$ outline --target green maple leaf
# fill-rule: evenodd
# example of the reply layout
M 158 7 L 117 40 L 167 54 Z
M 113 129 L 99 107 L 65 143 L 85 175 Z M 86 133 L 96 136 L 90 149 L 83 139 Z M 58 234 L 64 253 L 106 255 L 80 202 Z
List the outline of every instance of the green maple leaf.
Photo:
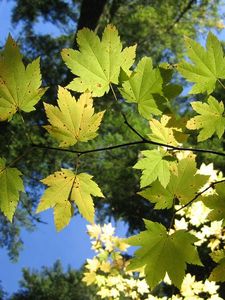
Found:
M 171 208 L 173 204 L 174 200 L 179 200 L 180 204 L 185 205 L 195 197 L 200 188 L 202 188 L 207 181 L 209 176 L 198 174 L 196 174 L 197 170 L 195 160 L 190 156 L 183 159 L 178 162 L 177 169 L 172 172 L 171 173 L 170 181 L 166 188 L 166 189 L 157 181 L 150 185 L 152 186 L 138 193 L 148 200 L 154 203 L 156 203 L 155 208 L 158 209 Z
M 161 153 L 160 151 L 156 150 L 146 150 L 141 152 L 145 157 L 145 158 L 140 159 L 134 166 L 134 168 L 143 170 L 142 171 L 141 182 L 140 186 L 142 188 L 149 185 L 158 178 L 162 186 L 166 187 L 169 182 L 170 178 L 170 164 L 165 153 Z
M 223 226 L 225 223 L 225 183 L 223 182 L 216 184 L 215 188 L 216 194 L 210 195 L 206 197 L 203 198 L 203 200 L 204 204 L 212 210 L 209 214 L 208 217 L 209 220 L 214 221 L 216 220 L 217 221 L 223 220 Z
M 210 275 L 209 280 L 214 281 L 221 282 L 225 282 L 225 258 L 223 258 L 219 263 L 212 271 Z
M 178 71 L 189 81 L 195 83 L 190 92 L 191 94 L 195 94 L 207 92 L 209 95 L 215 88 L 216 80 L 225 78 L 225 67 L 224 69 L 225 61 L 222 46 L 219 40 L 211 33 L 209 33 L 207 38 L 206 49 L 199 44 L 195 41 L 189 38 L 185 39 L 186 43 L 187 51 L 188 56 L 193 63 L 189 63 L 183 60 L 178 66 Z
M 47 89 L 43 88 L 40 88 L 41 83 L 40 64 L 40 58 L 36 59 L 25 68 L 22 59 L 19 49 L 14 40 L 9 36 L 4 49 L 1 53 L 0 58 L 0 122 L 11 118 L 16 112 L 21 110 L 27 112 L 34 110 L 34 106 L 40 99 Z
M 193 108 L 199 115 L 192 118 L 187 122 L 187 128 L 192 130 L 201 129 L 199 134 L 198 137 L 198 142 L 203 141 L 209 138 L 215 133 L 216 133 L 219 138 L 221 138 L 224 132 L 225 128 L 225 117 L 223 116 L 224 110 L 224 106 L 222 101 L 218 102 L 214 97 L 210 96 L 208 99 L 208 104 L 196 101 L 197 102 L 192 102 L 191 104 Z
M 118 35 L 118 32 L 114 26 L 108 25 L 103 32 L 102 41 L 99 38 L 94 32 L 86 28 L 79 31 L 77 37 L 77 41 L 80 51 L 69 49 L 63 49 L 62 53 L 62 57 L 66 64 L 71 70 L 73 74 L 78 76 L 66 87 L 74 91 L 80 92 L 84 92 L 87 90 L 97 97 L 103 96 L 109 89 L 111 83 L 118 84 L 118 80 L 121 68 L 127 73 L 129 73 L 129 69 L 134 62 L 136 46 L 125 48 L 122 52 L 122 44 Z
M 154 94 L 162 95 L 162 87 L 163 81 L 159 69 L 153 69 L 152 61 L 151 58 L 145 57 L 141 59 L 133 73 L 128 80 L 123 83 L 120 91 L 122 95 L 126 101 L 131 102 L 137 103 L 139 112 L 143 117 L 149 120 L 151 118 L 152 114 L 156 115 L 160 115 L 162 113 L 157 104 L 155 99 Z
M 21 178 L 21 173 L 18 169 L 14 168 L 10 168 L 6 166 L 6 162 L 4 158 L 0 158 L 0 208 L 3 213 L 8 219 L 8 220 L 12 222 L 12 219 L 16 209 L 19 199 L 19 193 L 20 191 L 24 191 L 23 182 Z
M 221 282 L 225 282 L 225 250 L 218 250 L 210 254 L 211 258 L 218 264 L 212 271 L 210 275 L 209 280 L 214 281 Z
M 71 219 L 73 215 L 73 202 L 77 205 L 79 211 L 83 217 L 87 220 L 92 223 L 94 222 L 94 204 L 91 195 L 100 197 L 104 197 L 100 189 L 96 183 L 92 180 L 92 176 L 85 173 L 75 174 L 70 170 L 65 169 L 61 169 L 61 171 L 56 172 L 53 174 L 42 180 L 43 183 L 49 186 L 44 193 L 37 208 L 37 213 L 45 210 L 49 208 L 54 208 L 54 218 L 56 227 L 58 231 L 62 229 L 67 226 Z
M 163 187 L 157 179 L 151 186 L 151 187 L 141 191 L 137 193 L 140 195 L 151 202 L 151 203 L 155 203 L 154 209 L 164 209 L 171 208 L 173 205 L 174 196 L 168 188 L 168 190 Z
M 97 131 L 100 125 L 104 112 L 100 112 L 94 115 L 93 100 L 90 93 L 85 93 L 81 95 L 78 101 L 65 89 L 59 86 L 58 95 L 58 107 L 51 105 L 45 103 L 45 110 L 49 121 L 51 125 L 44 126 L 47 131 L 55 138 L 59 141 L 61 147 L 65 147 L 73 145 L 77 143 L 78 141 L 85 142 L 94 138 L 97 136 Z
M 131 261 L 126 270 L 134 271 L 144 266 L 145 278 L 151 288 L 153 288 L 164 278 L 167 273 L 172 282 L 176 287 L 180 288 L 185 274 L 186 264 L 202 265 L 196 249 L 193 245 L 197 240 L 195 236 L 184 230 L 179 230 L 172 234 L 168 234 L 166 228 L 161 224 L 147 220 L 144 220 L 145 224 L 147 230 L 140 233 L 125 240 L 129 244 L 133 246 L 138 246 L 142 247 L 135 251 L 135 256 Z

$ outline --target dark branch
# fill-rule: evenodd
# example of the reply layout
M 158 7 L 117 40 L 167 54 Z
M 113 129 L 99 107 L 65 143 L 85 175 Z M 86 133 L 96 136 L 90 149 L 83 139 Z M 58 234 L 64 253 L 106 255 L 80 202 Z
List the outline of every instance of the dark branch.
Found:
M 148 144 L 160 146 L 169 149 L 180 151 L 190 151 L 195 152 L 208 153 L 217 155 L 225 157 L 225 153 L 212 150 L 183 147 L 178 147 L 161 143 L 152 141 L 150 140 L 144 139 L 140 141 L 138 141 L 130 142 L 111 146 L 81 151 L 82 150 L 74 150 L 52 147 L 40 144 L 32 144 L 31 146 L 34 148 L 39 148 L 43 149 L 59 151 L 78 154 L 82 155 L 90 153 L 97 152 L 112 150 L 114 149 L 126 147 L 141 144 Z
M 81 29 L 85 27 L 90 28 L 88 29 L 94 30 L 97 26 L 100 18 L 103 12 L 105 6 L 107 2 L 107 0 L 83 0 L 81 6 L 80 11 L 80 15 L 77 27 L 76 33 Z M 76 34 L 75 34 L 73 46 L 74 49 L 77 49 L 76 36 Z
M 129 122 L 128 121 L 125 114 L 122 112 L 121 113 L 124 119 L 124 124 L 126 124 L 131 130 L 132 131 L 139 137 L 140 137 L 142 141 L 147 142 L 149 141 L 143 137 Z
M 207 187 L 202 191 L 197 193 L 196 194 L 194 198 L 192 199 L 187 203 L 175 211 L 175 213 L 176 213 L 183 209 L 187 207 L 191 204 L 204 193 L 211 188 L 212 188 L 216 185 L 220 183 L 225 182 L 225 179 L 221 180 L 218 181 L 214 182 L 213 182 Z

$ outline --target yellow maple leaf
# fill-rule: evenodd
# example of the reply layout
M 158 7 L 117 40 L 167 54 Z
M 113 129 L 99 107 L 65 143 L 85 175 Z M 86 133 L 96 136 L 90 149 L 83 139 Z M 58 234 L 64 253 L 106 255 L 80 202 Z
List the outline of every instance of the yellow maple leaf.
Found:
M 90 93 L 83 93 L 77 101 L 70 93 L 69 91 L 59 86 L 58 93 L 58 107 L 48 104 L 44 103 L 45 110 L 49 121 L 51 125 L 43 126 L 54 138 L 60 142 L 59 147 L 66 147 L 71 146 L 75 144 L 79 141 L 82 142 L 86 142 L 96 137 L 97 135 L 97 131 L 100 125 L 104 112 L 94 113 L 93 100 Z

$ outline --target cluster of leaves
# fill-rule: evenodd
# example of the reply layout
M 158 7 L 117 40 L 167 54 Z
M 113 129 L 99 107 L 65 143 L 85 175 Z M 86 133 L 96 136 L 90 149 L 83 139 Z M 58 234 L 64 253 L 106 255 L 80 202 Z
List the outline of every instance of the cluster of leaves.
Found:
M 60 230 L 67 226 L 73 216 L 76 208 L 89 222 L 94 223 L 94 203 L 92 197 L 105 197 L 90 174 L 84 172 L 79 173 L 79 157 L 87 153 L 140 144 L 147 145 L 147 150 L 142 151 L 139 160 L 133 167 L 142 171 L 140 182 L 141 190 L 139 194 L 151 202 L 155 203 L 155 209 L 172 209 L 173 211 L 169 229 L 154 221 L 145 220 L 146 231 L 127 239 L 128 244 L 140 247 L 128 267 L 130 271 L 144 267 L 145 276 L 150 288 L 154 288 L 167 274 L 174 285 L 180 290 L 188 263 L 202 266 L 196 246 L 197 238 L 189 231 L 181 229 L 173 231 L 175 217 L 179 211 L 184 209 L 196 200 L 201 201 L 212 210 L 207 217 L 212 221 L 224 221 L 225 215 L 224 195 L 225 179 L 208 183 L 209 176 L 200 174 L 197 167 L 195 155 L 191 152 L 192 148 L 184 147 L 188 137 L 188 130 L 200 130 L 198 141 L 206 140 L 215 134 L 220 138 L 224 134 L 225 126 L 224 107 L 211 94 L 215 89 L 217 83 L 223 85 L 221 80 L 225 78 L 223 50 L 221 44 L 213 34 L 209 33 L 207 40 L 206 49 L 194 41 L 187 38 L 187 53 L 191 62 L 182 61 L 178 66 L 178 70 L 186 79 L 195 84 L 189 93 L 196 94 L 205 94 L 206 101 L 192 101 L 192 107 L 199 115 L 188 120 L 174 117 L 171 100 L 181 93 L 182 88 L 172 82 L 173 67 L 164 63 L 154 69 L 150 56 L 142 58 L 135 68 L 130 69 L 134 65 L 136 45 L 123 49 L 117 29 L 110 24 L 105 28 L 101 40 L 92 30 L 84 29 L 79 32 L 77 38 L 78 50 L 66 49 L 62 50 L 62 59 L 76 77 L 65 88 L 58 87 L 58 106 L 43 104 L 50 125 L 44 126 L 52 138 L 59 142 L 59 151 L 68 151 L 78 155 L 73 168 L 62 168 L 41 181 L 48 187 L 45 191 L 37 208 L 37 213 L 53 207 L 56 229 Z M 10 36 L 0 58 L 0 120 L 11 120 L 16 113 L 31 112 L 47 89 L 41 87 L 41 78 L 38 58 L 25 68 L 18 47 Z M 86 142 L 95 138 L 105 111 L 95 113 L 92 102 L 110 91 L 120 108 L 124 101 L 135 104 L 140 115 L 149 122 L 150 133 L 145 137 L 129 124 L 124 113 L 122 115 L 127 126 L 139 137 L 139 141 L 84 151 L 68 148 L 82 142 Z M 33 148 L 48 148 L 32 141 L 28 131 L 27 136 L 27 150 L 14 161 L 7 163 L 3 157 L 0 161 L 0 209 L 11 222 L 19 199 L 19 192 L 24 190 L 20 170 L 11 167 Z M 220 274 L 224 267 L 224 251 L 211 254 L 212 258 L 219 263 L 210 276 L 211 280 L 224 281 L 224 277 Z M 207 152 L 224 156 L 224 154 L 211 150 L 192 149 L 197 152 Z M 69 90 L 81 93 L 80 99 L 76 100 Z M 118 86 L 118 91 L 114 90 L 114 85 Z M 211 189 L 210 196 L 205 192 Z M 176 205 L 182 206 L 176 210 Z M 158 146 L 154 149 L 148 147 Z
M 128 258 L 128 244 L 126 244 L 125 240 L 115 236 L 115 228 L 109 223 L 102 226 L 96 224 L 87 226 L 88 232 L 92 242 L 92 248 L 96 254 L 92 259 L 87 259 L 87 262 L 85 266 L 86 271 L 82 280 L 84 282 L 89 286 L 95 286 L 97 289 L 97 299 L 125 299 L 146 300 L 169 299 L 166 297 L 164 297 L 165 291 L 171 288 L 171 280 L 165 275 L 163 283 L 151 292 L 144 277 L 143 268 L 139 268 L 138 272 L 133 272 L 128 270 L 129 263 Z M 221 300 L 218 293 L 219 285 L 206 279 L 205 281 L 196 280 L 196 278 L 189 273 L 187 273 L 182 281 L 180 292 L 178 292 L 170 298 L 174 300 L 184 299 L 202 299 Z M 159 263 L 157 258 L 154 263 L 157 265 L 156 269 L 158 270 L 163 263 Z M 186 225 L 191 221 L 195 221 L 191 217 L 189 221 L 186 218 Z M 155 275 L 154 269 L 152 267 L 151 273 Z M 222 237 L 222 229 L 220 232 L 220 237 Z M 193 204 L 189 209 L 194 209 Z M 169 257 L 169 252 L 165 254 Z M 165 256 L 160 256 L 162 260 Z M 176 219 L 175 223 L 180 220 Z M 151 226 L 155 226 L 147 222 Z M 202 224 L 201 220 L 198 221 Z
M 128 263 L 124 255 L 129 245 L 115 235 L 115 228 L 109 223 L 102 226 L 96 224 L 87 226 L 88 233 L 91 239 L 92 247 L 96 254 L 93 259 L 87 259 L 87 262 L 85 266 L 86 271 L 82 280 L 88 285 L 96 285 L 98 290 L 97 293 L 99 299 L 140 299 L 149 292 L 149 288 L 143 276 L 135 277 L 134 273 L 125 270 Z

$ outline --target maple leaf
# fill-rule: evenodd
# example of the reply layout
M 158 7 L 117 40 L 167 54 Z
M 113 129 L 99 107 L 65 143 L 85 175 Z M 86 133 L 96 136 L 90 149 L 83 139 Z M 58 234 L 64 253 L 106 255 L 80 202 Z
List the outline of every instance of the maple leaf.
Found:
M 195 83 L 190 92 L 191 94 L 195 94 L 207 92 L 209 94 L 214 90 L 217 79 L 225 79 L 225 71 L 224 67 L 225 63 L 222 46 L 219 40 L 210 32 L 208 35 L 206 45 L 206 49 L 199 44 L 195 41 L 191 39 L 186 37 L 185 39 L 187 50 L 188 57 L 190 58 L 193 63 L 189 63 L 183 60 L 178 66 L 178 71 L 189 81 Z
M 206 206 L 211 209 L 211 211 L 208 215 L 207 218 L 212 221 L 218 221 L 223 220 L 223 226 L 225 223 L 225 183 L 223 182 L 216 184 L 215 187 L 216 194 L 210 195 L 206 197 L 202 198 L 203 201 Z
M 195 197 L 197 192 L 202 188 L 209 178 L 209 176 L 197 174 L 196 164 L 193 158 L 189 156 L 189 157 L 183 159 L 178 162 L 177 168 L 176 172 L 171 172 L 171 176 L 169 184 L 167 185 L 166 189 L 157 181 L 150 185 L 152 186 L 138 193 L 148 200 L 156 204 L 155 209 L 171 208 L 175 199 L 179 200 L 180 204 L 185 205 Z
M 150 128 L 152 133 L 147 135 L 150 139 L 152 141 L 165 144 L 168 145 L 178 146 L 180 144 L 179 143 L 175 137 L 175 136 L 179 129 L 175 130 L 175 126 L 174 128 L 170 127 L 167 127 L 168 123 L 171 118 L 172 117 L 166 116 L 168 115 L 163 115 L 160 121 L 153 119 L 150 121 L 149 122 Z M 183 133 L 179 131 L 181 135 Z
M 174 71 L 172 67 L 171 69 L 169 64 L 164 62 L 159 65 L 159 69 L 161 76 L 163 80 L 163 87 L 162 85 L 163 96 L 169 100 L 170 100 L 176 97 L 181 93 L 183 89 L 181 86 L 170 82 L 172 79 L 173 71 Z
M 164 278 L 167 272 L 170 279 L 176 287 L 180 288 L 185 274 L 186 264 L 202 265 L 196 249 L 193 245 L 197 240 L 195 236 L 184 230 L 179 230 L 169 235 L 165 227 L 161 224 L 147 220 L 144 220 L 145 224 L 147 230 L 140 233 L 125 240 L 129 245 L 142 247 L 135 251 L 134 257 L 126 269 L 129 271 L 134 271 L 144 266 L 145 278 L 150 287 L 153 288 Z
M 49 208 L 54 208 L 54 214 L 55 224 L 58 231 L 64 228 L 70 221 L 73 215 L 73 201 L 77 206 L 79 211 L 83 217 L 87 220 L 92 223 L 94 222 L 94 204 L 91 195 L 100 197 L 104 197 L 100 189 L 96 183 L 92 180 L 92 176 L 85 173 L 75 174 L 70 170 L 64 169 L 60 169 L 62 170 L 57 172 L 40 181 L 49 186 L 45 191 L 41 199 L 36 212 L 38 213 L 45 210 Z
M 169 182 L 170 178 L 170 166 L 169 162 L 165 153 L 161 153 L 160 151 L 156 150 L 146 150 L 141 152 L 141 153 L 146 157 L 141 159 L 135 164 L 133 168 L 144 170 L 142 172 L 141 181 L 141 185 L 140 183 L 141 188 L 149 185 L 158 178 L 162 185 L 162 186 L 166 187 Z
M 212 271 L 210 275 L 209 280 L 214 281 L 221 282 L 225 282 L 225 250 L 218 250 L 210 254 L 211 258 L 218 264 Z
M 24 190 L 23 182 L 21 178 L 21 173 L 18 169 L 14 168 L 10 168 L 6 166 L 6 160 L 2 158 L 0 158 L 0 208 L 3 213 L 8 219 L 11 222 L 17 206 L 19 199 L 19 192 L 25 191 Z
M 151 186 L 151 187 L 146 189 L 139 192 L 137 193 L 140 195 L 151 202 L 151 203 L 155 203 L 154 209 L 165 209 L 170 208 L 173 206 L 174 196 L 168 188 L 168 190 L 163 187 L 157 179 Z
M 222 101 L 218 102 L 214 97 L 210 96 L 208 99 L 207 103 L 209 104 L 196 101 L 197 102 L 192 102 L 191 104 L 193 108 L 199 115 L 192 118 L 187 122 L 187 128 L 192 130 L 201 129 L 199 134 L 198 137 L 198 142 L 203 141 L 209 138 L 215 133 L 217 134 L 219 138 L 221 138 L 224 132 L 225 128 L 225 117 L 223 116 L 224 110 L 224 106 Z
M 154 97 L 154 94 L 162 95 L 162 87 L 163 81 L 159 69 L 153 69 L 152 61 L 150 57 L 145 57 L 141 59 L 133 73 L 128 80 L 123 83 L 120 91 L 122 95 L 127 102 L 133 102 L 138 104 L 138 109 L 140 114 L 145 118 L 149 120 L 151 118 L 152 114 L 156 115 L 160 115 L 162 113 L 158 106 Z
M 21 110 L 27 112 L 34 110 L 34 106 L 40 99 L 45 92 L 47 88 L 40 88 L 41 83 L 40 64 L 40 60 L 39 58 L 28 64 L 26 69 L 22 61 L 22 57 L 18 47 L 14 40 L 9 35 L 4 49 L 1 53 L 0 58 L 0 121 L 9 120 L 16 112 Z
M 94 32 L 86 28 L 79 31 L 77 37 L 77 42 L 80 51 L 69 49 L 62 49 L 62 57 L 67 66 L 71 69 L 72 73 L 78 76 L 66 87 L 74 91 L 83 92 L 87 90 L 93 93 L 93 96 L 98 97 L 103 96 L 109 89 L 111 83 L 118 84 L 118 80 L 121 67 L 127 73 L 129 73 L 129 69 L 134 62 L 136 46 L 125 48 L 122 52 L 122 44 L 118 35 L 117 29 L 113 25 L 108 25 L 103 32 L 102 41 L 99 38 Z
M 78 142 L 78 141 L 85 142 L 94 138 L 98 135 L 96 132 L 100 125 L 102 118 L 104 114 L 104 111 L 94 114 L 93 101 L 90 93 L 85 93 L 81 95 L 77 102 L 71 95 L 69 91 L 59 86 L 58 95 L 58 107 L 48 104 L 44 104 L 46 113 L 49 121 L 51 125 L 43 126 L 54 138 L 61 142 L 59 146 L 64 147 L 72 146 Z

